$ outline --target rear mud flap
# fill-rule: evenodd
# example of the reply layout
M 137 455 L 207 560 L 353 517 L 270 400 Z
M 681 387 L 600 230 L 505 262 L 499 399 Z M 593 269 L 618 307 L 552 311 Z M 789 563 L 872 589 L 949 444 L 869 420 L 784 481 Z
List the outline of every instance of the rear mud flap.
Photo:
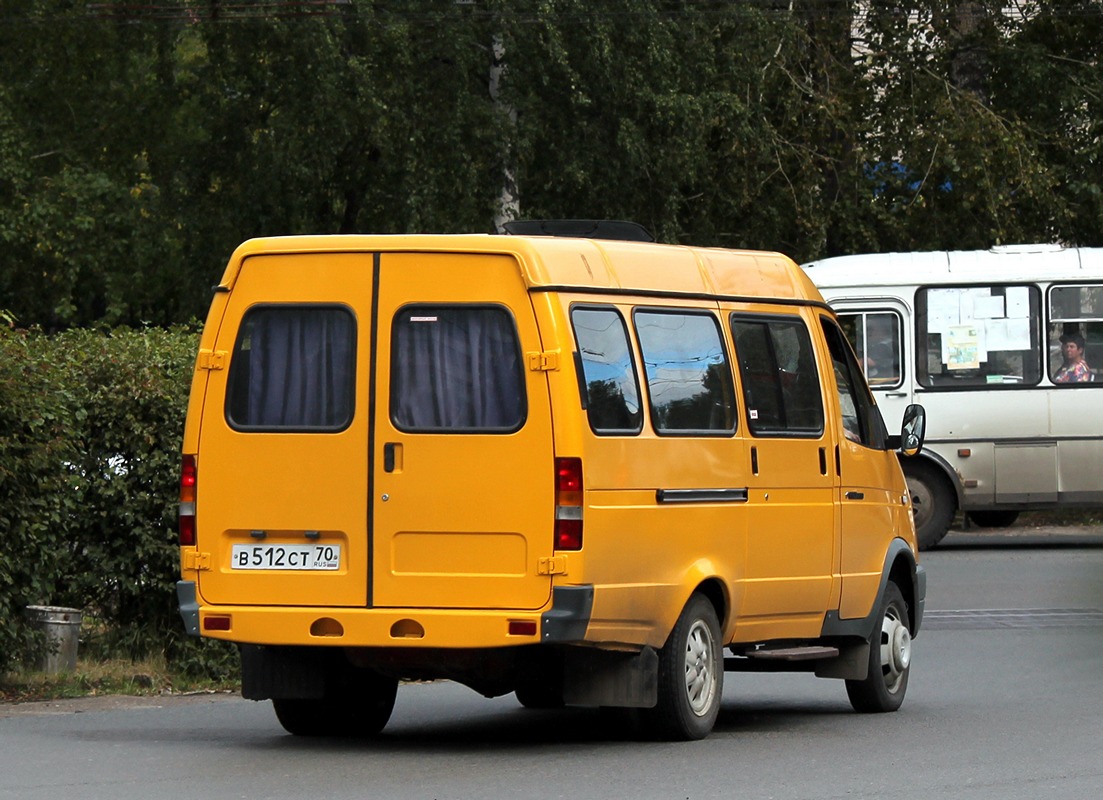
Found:
M 651 708 L 656 705 L 658 697 L 658 656 L 653 648 L 646 647 L 638 653 L 572 648 L 566 652 L 563 700 L 568 705 L 598 707 Z

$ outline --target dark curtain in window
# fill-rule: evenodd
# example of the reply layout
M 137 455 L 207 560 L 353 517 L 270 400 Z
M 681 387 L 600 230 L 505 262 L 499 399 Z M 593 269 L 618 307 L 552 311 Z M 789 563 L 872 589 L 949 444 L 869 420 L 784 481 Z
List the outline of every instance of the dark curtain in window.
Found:
M 483 307 L 406 307 L 394 320 L 392 345 L 391 418 L 397 428 L 409 431 L 510 431 L 520 427 L 525 416 L 524 376 L 516 331 L 511 316 L 504 309 Z
M 231 421 L 240 427 L 282 429 L 343 429 L 352 420 L 355 380 L 355 326 L 353 316 L 345 310 L 334 308 L 268 307 L 251 310 L 247 315 L 231 366 Z

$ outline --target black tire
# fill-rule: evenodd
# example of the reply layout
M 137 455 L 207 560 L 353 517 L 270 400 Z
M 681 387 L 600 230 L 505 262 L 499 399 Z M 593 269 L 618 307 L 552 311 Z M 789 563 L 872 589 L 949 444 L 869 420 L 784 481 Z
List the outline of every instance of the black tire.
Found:
M 956 512 L 956 496 L 951 485 L 935 466 L 921 461 L 917 462 L 905 461 L 904 472 L 911 498 L 919 548 L 925 550 L 935 547 L 946 534 Z
M 867 677 L 863 680 L 846 680 L 846 690 L 853 708 L 862 713 L 896 712 L 904 700 L 910 675 L 911 655 L 911 637 L 906 603 L 898 586 L 890 580 L 886 586 L 880 605 L 879 626 L 874 632 L 870 644 L 870 653 Z
M 294 735 L 311 737 L 320 736 L 363 738 L 377 735 L 389 721 L 395 703 L 398 681 L 363 670 L 359 680 L 338 691 L 327 690 L 327 696 L 320 699 L 273 699 L 273 706 L 278 720 L 285 730 Z
M 971 511 L 967 513 L 969 520 L 978 527 L 999 528 L 1003 528 L 1008 527 L 1014 523 L 1018 517 L 1020 512 L 1015 510 L 989 510 L 985 511 Z
M 674 627 L 666 644 L 659 653 L 658 678 L 658 702 L 654 708 L 645 710 L 643 716 L 648 732 L 657 739 L 682 741 L 703 739 L 712 731 L 720 708 L 723 683 L 723 660 L 718 617 L 712 603 L 701 594 L 693 594 Z

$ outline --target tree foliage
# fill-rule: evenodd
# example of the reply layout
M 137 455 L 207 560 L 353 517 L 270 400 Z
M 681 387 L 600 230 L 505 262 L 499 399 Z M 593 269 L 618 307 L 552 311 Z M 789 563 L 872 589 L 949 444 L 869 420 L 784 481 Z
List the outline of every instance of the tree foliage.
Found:
M 204 656 L 202 645 L 186 639 L 176 606 L 175 589 L 179 562 L 175 522 L 180 440 L 197 337 L 194 328 L 89 330 L 77 328 L 55 336 L 0 325 L 0 673 L 17 665 L 31 653 L 36 642 L 23 622 L 23 609 L 30 605 L 76 607 L 93 622 L 81 648 L 87 654 L 137 657 L 166 652 L 177 665 L 203 671 L 225 669 L 225 653 Z
M 104 646 L 135 654 L 162 647 L 199 670 L 223 663 L 183 640 L 172 591 L 177 559 L 172 532 L 178 442 L 196 336 L 185 323 L 202 315 L 229 253 L 246 237 L 295 233 L 492 232 L 505 195 L 518 203 L 520 217 L 623 218 L 642 222 L 663 241 L 780 250 L 800 260 L 850 252 L 979 248 L 1028 240 L 1103 245 L 1103 6 L 1096 0 L 914 0 L 908 4 L 843 0 L 507 0 L 153 1 L 143 5 L 45 0 L 5 0 L 0 11 L 0 309 L 0 381 L 0 670 L 17 661 L 26 644 L 19 611 L 27 604 L 77 605 L 106 622 Z
M 67 0 L 9 0 L 0 16 L 0 296 L 21 321 L 54 330 L 89 324 L 170 324 L 201 315 L 228 253 L 246 237 L 308 232 L 491 231 L 504 188 L 515 190 L 522 217 L 610 217 L 640 220 L 665 241 L 785 250 L 800 260 L 843 252 L 976 247 L 1030 240 L 1099 245 L 1103 224 L 1099 184 L 1103 11 L 1096 0 L 1038 0 L 1018 6 L 999 0 L 915 0 L 907 5 L 830 0 L 723 2 L 716 0 L 505 0 L 223 4 L 217 0 L 160 0 L 150 5 L 77 4 Z M 489 87 L 494 66 L 504 68 L 494 97 Z

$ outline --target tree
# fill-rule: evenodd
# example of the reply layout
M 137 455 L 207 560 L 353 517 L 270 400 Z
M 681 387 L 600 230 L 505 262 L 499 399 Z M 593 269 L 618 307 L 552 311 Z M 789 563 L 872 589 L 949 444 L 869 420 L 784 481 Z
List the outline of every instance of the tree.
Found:
M 1101 10 L 1095 0 L 1040 0 L 1016 16 L 999 0 L 919 0 L 905 5 L 847 0 L 608 0 L 513 0 L 274 3 L 162 0 L 146 5 L 77 5 L 68 0 L 9 0 L 0 15 L 0 290 L 21 322 L 56 329 L 91 324 L 167 324 L 202 315 L 232 249 L 247 237 L 294 233 L 492 231 L 507 168 L 515 178 L 520 216 L 626 218 L 643 223 L 663 241 L 782 250 L 800 260 L 848 252 L 973 247 L 1034 239 L 1096 245 L 1102 237 L 1099 165 Z

